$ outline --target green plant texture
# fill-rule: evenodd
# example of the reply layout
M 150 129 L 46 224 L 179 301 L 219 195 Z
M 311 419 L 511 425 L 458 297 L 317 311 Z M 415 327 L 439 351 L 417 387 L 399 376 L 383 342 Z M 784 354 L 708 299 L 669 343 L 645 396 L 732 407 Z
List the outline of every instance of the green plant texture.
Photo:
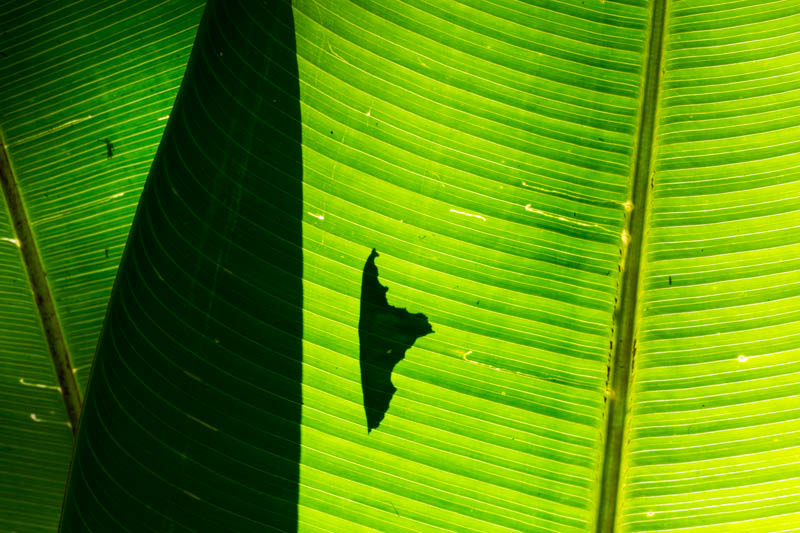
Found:
M 790 531 L 800 525 L 800 407 L 800 113 L 800 5 L 794 0 L 209 0 L 92 2 L 0 2 L 0 178 L 0 531 L 421 531 L 640 532 Z

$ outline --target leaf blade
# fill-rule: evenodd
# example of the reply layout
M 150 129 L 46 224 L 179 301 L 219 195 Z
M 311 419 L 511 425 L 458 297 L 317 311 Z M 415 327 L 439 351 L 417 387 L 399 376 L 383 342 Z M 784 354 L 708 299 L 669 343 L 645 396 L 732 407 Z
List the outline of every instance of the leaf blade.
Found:
M 671 18 L 648 251 L 632 402 L 624 502 L 618 524 L 621 531 L 681 530 L 704 531 L 720 528 L 778 530 L 797 520 L 797 482 L 793 479 L 796 414 L 788 406 L 797 387 L 792 342 L 797 330 L 796 269 L 792 266 L 796 237 L 796 185 L 791 176 L 798 149 L 783 140 L 794 128 L 792 120 L 775 120 L 762 103 L 791 109 L 792 94 L 783 92 L 779 81 L 797 77 L 795 69 L 780 70 L 797 15 L 785 17 L 792 7 L 782 2 L 771 5 L 743 2 L 730 5 L 694 2 L 675 5 Z M 751 24 L 746 33 L 737 26 L 745 19 Z

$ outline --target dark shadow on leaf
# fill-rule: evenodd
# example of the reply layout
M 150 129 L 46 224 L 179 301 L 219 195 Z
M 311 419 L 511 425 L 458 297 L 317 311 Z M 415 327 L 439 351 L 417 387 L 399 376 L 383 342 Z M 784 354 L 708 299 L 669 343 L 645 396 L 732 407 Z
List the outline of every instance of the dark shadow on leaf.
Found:
M 302 182 L 301 121 L 293 13 L 290 1 L 211 0 L 207 4 L 184 79 L 142 196 L 117 278 L 89 384 L 62 519 L 61 531 L 120 531 L 122 524 L 149 531 L 296 531 L 298 519 L 303 327 Z
M 374 260 L 379 254 L 373 249 L 365 264 L 362 277 L 361 304 L 359 326 L 361 380 L 368 432 L 378 427 L 383 419 L 396 389 L 392 383 L 391 376 L 393 369 L 405 356 L 406 352 L 418 338 L 433 332 L 427 317 L 421 313 L 411 314 L 406 309 L 389 306 L 386 294 L 389 289 L 378 282 L 378 270 Z

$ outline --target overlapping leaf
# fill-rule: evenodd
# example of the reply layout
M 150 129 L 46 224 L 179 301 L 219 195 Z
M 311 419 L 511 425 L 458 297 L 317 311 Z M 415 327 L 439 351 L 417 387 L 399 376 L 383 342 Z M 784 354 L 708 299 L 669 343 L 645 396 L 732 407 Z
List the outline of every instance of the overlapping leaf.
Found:
M 49 282 L 81 389 L 85 385 L 116 269 L 138 198 L 177 90 L 202 8 L 202 2 L 12 2 L 0 3 L 0 129 L 11 160 Z M 72 446 L 72 437 L 45 339 L 5 202 L 0 202 L 0 451 L 0 529 L 6 531 L 53 531 L 58 521 Z

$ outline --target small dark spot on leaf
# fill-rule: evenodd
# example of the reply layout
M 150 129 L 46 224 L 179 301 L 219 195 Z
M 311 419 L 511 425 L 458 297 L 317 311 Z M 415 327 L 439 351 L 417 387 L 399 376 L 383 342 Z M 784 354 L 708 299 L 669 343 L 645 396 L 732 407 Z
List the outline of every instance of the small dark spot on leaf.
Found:
M 333 134 L 333 130 L 332 131 L 331 129 L 330 134 Z
M 8 54 L 4 53 L 6 52 L 0 51 L 0 55 L 3 57 L 8 57 Z
M 111 159 L 113 157 L 114 153 L 114 146 L 112 142 L 107 138 L 103 140 L 105 144 L 107 152 L 107 159 Z
M 109 252 L 108 248 L 105 248 L 104 253 L 105 251 L 105 257 L 108 258 L 109 256 Z
M 668 280 L 670 287 L 672 284 L 672 278 L 670 275 Z

